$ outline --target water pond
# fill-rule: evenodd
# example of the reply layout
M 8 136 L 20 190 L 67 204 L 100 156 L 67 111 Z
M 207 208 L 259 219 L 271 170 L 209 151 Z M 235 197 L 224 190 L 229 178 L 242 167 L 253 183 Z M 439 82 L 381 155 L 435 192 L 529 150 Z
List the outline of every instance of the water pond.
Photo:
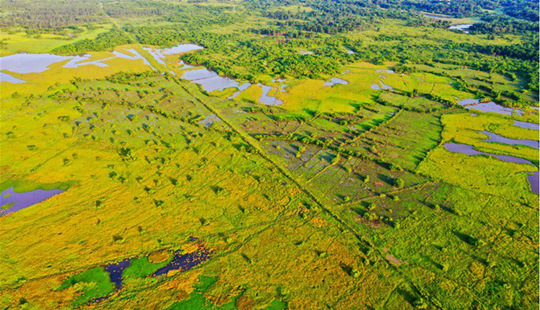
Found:
M 203 47 L 195 44 L 179 44 L 179 45 L 169 48 L 161 49 L 161 54 L 164 55 L 174 55 L 203 49 Z
M 333 86 L 337 84 L 345 85 L 350 83 L 349 82 L 345 80 L 337 78 L 330 78 L 332 79 L 328 82 L 325 82 L 324 85 L 327 86 Z
M 283 104 L 283 102 L 275 97 L 269 96 L 268 95 L 268 94 L 273 88 L 269 86 L 259 84 L 259 86 L 261 86 L 263 90 L 263 92 L 260 98 L 259 97 L 259 102 L 260 102 L 266 105 L 279 105 Z
M 514 121 L 514 126 L 515 126 L 527 129 L 535 130 L 539 130 L 540 127 L 539 124 L 530 123 L 526 122 L 518 121 Z
M 161 52 L 159 49 L 151 48 L 147 47 L 143 47 L 143 50 L 147 51 L 158 63 L 164 66 L 166 66 L 165 60 L 164 62 L 165 57 Z
M 506 155 L 502 155 L 487 153 L 475 150 L 472 145 L 452 143 L 445 143 L 444 146 L 448 151 L 455 153 L 460 153 L 473 156 L 476 155 L 485 155 L 493 157 L 503 161 L 515 163 L 520 164 L 526 164 L 535 165 L 530 161 L 522 158 Z
M 457 102 L 461 105 L 468 109 L 472 109 L 487 113 L 488 112 L 496 113 L 506 115 L 513 115 L 511 114 L 523 115 L 523 111 L 506 107 L 504 107 L 493 102 L 488 102 L 482 103 L 477 99 L 464 99 Z
M 222 90 L 228 88 L 239 87 L 239 83 L 227 77 L 222 77 L 218 75 L 218 74 L 207 69 L 198 69 L 194 70 L 186 71 L 181 78 L 188 80 L 197 84 L 201 85 L 204 90 L 210 92 L 217 90 Z
M 115 284 L 115 288 L 116 290 L 120 290 L 122 288 L 123 284 L 123 280 L 122 275 L 124 270 L 130 265 L 131 261 L 130 259 L 124 259 L 122 261 L 105 266 L 105 270 L 109 275 L 110 281 Z
M 204 262 L 210 258 L 211 252 L 205 248 L 200 248 L 199 251 L 183 254 L 176 252 L 172 260 L 165 266 L 157 270 L 154 274 L 154 276 L 166 275 L 169 272 L 175 270 L 180 270 L 185 271 L 193 268 Z
M 68 60 L 62 67 L 65 68 L 77 68 L 81 66 L 92 65 L 100 67 L 109 67 L 104 61 L 119 58 L 134 60 L 141 59 L 147 65 L 155 70 L 147 60 L 134 49 L 126 50 L 133 55 L 133 56 L 117 51 L 113 51 L 114 56 L 108 58 L 91 61 L 89 61 L 93 55 L 88 54 L 75 56 L 64 56 L 49 54 L 32 54 L 22 53 L 1 57 L 0 58 L 0 70 L 5 70 L 11 72 L 23 74 L 34 73 L 41 73 L 49 69 L 49 66 L 56 63 Z M 2 73 L 0 77 L 0 81 L 15 83 L 24 83 L 25 81 L 13 77 L 6 73 Z
M 534 148 L 539 148 L 539 142 L 534 140 L 518 139 L 513 139 L 509 138 L 493 133 L 483 130 L 485 131 L 481 131 L 481 133 L 486 135 L 490 138 L 488 139 L 484 139 L 481 141 L 489 142 L 493 142 L 511 145 L 521 145 L 528 146 Z
M 375 83 L 371 84 L 371 89 L 378 90 L 384 89 L 393 90 L 393 87 L 384 83 L 381 81 L 379 82 L 381 85 Z
M 380 84 L 382 85 L 382 89 L 386 89 L 393 90 L 393 87 L 386 84 L 381 81 Z
M 62 193 L 63 191 L 58 189 L 48 190 L 43 190 L 39 189 L 32 191 L 19 193 L 14 191 L 13 186 L 3 191 L 0 195 L 0 215 L 4 215 L 18 211 L 36 204 L 58 194 Z
M 3 72 L 0 72 L 0 82 L 7 82 L 15 84 L 24 83 L 26 83 L 26 81 L 19 79 L 8 74 Z
M 55 63 L 75 58 L 74 56 L 62 56 L 50 54 L 34 54 L 21 53 L 2 57 L 0 57 L 0 70 L 5 70 L 11 72 L 24 74 L 31 73 L 39 73 L 43 72 L 47 70 L 49 66 Z
M 191 81 L 197 81 L 195 80 L 205 79 L 213 77 L 218 76 L 217 73 L 211 71 L 207 69 L 198 69 L 194 70 L 187 71 L 182 75 L 182 79 L 185 79 Z

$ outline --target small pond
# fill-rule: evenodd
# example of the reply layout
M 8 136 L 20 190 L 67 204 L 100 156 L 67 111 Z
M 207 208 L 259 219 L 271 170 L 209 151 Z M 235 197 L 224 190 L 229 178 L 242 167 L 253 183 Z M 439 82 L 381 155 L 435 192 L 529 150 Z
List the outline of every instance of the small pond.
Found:
M 174 55 L 203 49 L 203 47 L 195 44 L 179 44 L 179 45 L 169 48 L 161 49 L 161 54 L 164 55 Z
M 157 270 L 154 274 L 154 276 L 166 275 L 169 272 L 175 270 L 180 270 L 185 271 L 193 268 L 204 262 L 210 258 L 211 252 L 205 248 L 200 248 L 199 251 L 183 254 L 179 252 L 176 252 L 172 260 L 165 266 Z
M 228 88 L 239 87 L 239 83 L 227 77 L 222 77 L 218 75 L 218 74 L 207 69 L 198 69 L 194 70 L 186 71 L 181 78 L 188 80 L 197 84 L 201 85 L 204 90 L 210 92 L 217 90 L 222 90 Z
M 522 115 L 523 111 L 502 106 L 493 102 L 480 103 L 479 99 L 464 99 L 457 102 L 461 105 L 468 109 L 472 109 L 487 113 L 488 112 L 496 113 L 506 115 L 511 115 L 513 114 Z
M 539 130 L 539 124 L 530 123 L 526 122 L 518 121 L 514 121 L 514 126 L 515 126 L 527 129 L 535 130 Z
M 0 195 L 0 215 L 4 215 L 15 212 L 33 205 L 43 201 L 49 198 L 58 194 L 62 193 L 64 191 L 57 189 L 50 190 L 46 190 L 38 189 L 33 191 L 18 193 L 20 192 L 15 192 L 13 186 L 3 191 Z
M 25 74 L 28 73 L 39 73 L 43 72 L 47 70 L 49 66 L 55 63 L 75 58 L 74 56 L 62 56 L 50 54 L 34 54 L 21 53 L 2 57 L 0 57 L 0 70 L 6 70 L 10 72 Z
M 325 82 L 324 85 L 327 86 L 333 86 L 337 84 L 339 84 L 344 85 L 349 84 L 348 81 L 342 79 L 336 78 L 330 78 L 332 79 L 328 82 Z
M 110 274 L 109 275 L 110 281 L 115 284 L 115 288 L 116 290 L 120 290 L 122 288 L 123 284 L 123 280 L 122 275 L 124 270 L 128 267 L 129 267 L 131 260 L 129 259 L 125 259 L 121 261 L 116 263 L 110 264 L 105 266 L 105 271 Z
M 506 155 L 502 155 L 487 153 L 475 150 L 472 145 L 452 143 L 445 143 L 444 146 L 448 151 L 455 153 L 460 153 L 473 156 L 476 155 L 485 155 L 493 157 L 503 161 L 515 163 L 520 164 L 526 164 L 535 165 L 530 161 L 522 158 Z
M 518 139 L 513 139 L 509 138 L 493 133 L 483 130 L 485 131 L 481 131 L 481 133 L 486 135 L 490 138 L 489 139 L 485 139 L 481 141 L 489 142 L 493 142 L 511 145 L 521 145 L 528 146 L 534 148 L 539 148 L 539 142 L 534 140 Z
M 7 82 L 15 84 L 24 83 L 26 83 L 26 81 L 19 79 L 10 75 L 6 73 L 0 72 L 0 82 Z
M 259 84 L 259 86 L 261 86 L 263 90 L 263 92 L 260 98 L 259 97 L 259 102 L 260 102 L 266 105 L 279 105 L 283 104 L 283 102 L 275 97 L 269 96 L 268 95 L 268 94 L 273 88 L 269 86 Z
M 158 63 L 164 66 L 166 66 L 165 60 L 164 62 L 165 57 L 161 52 L 159 49 L 151 48 L 147 47 L 143 47 L 143 49 L 149 53 Z

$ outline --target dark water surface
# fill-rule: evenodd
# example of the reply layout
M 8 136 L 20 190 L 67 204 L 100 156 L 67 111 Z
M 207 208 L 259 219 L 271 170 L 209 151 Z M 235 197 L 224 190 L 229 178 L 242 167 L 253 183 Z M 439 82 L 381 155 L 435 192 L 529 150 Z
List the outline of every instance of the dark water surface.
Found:
M 203 248 L 198 251 L 190 253 L 182 254 L 180 252 L 176 252 L 174 257 L 170 263 L 163 267 L 157 270 L 153 275 L 157 276 L 166 274 L 171 271 L 180 269 L 184 271 L 191 269 L 202 263 L 210 258 L 211 251 Z
M 109 273 L 110 281 L 115 284 L 115 289 L 118 290 L 122 288 L 123 280 L 122 275 L 124 270 L 128 267 L 129 267 L 131 260 L 129 259 L 125 259 L 117 263 L 111 264 L 110 264 L 105 267 L 105 270 Z

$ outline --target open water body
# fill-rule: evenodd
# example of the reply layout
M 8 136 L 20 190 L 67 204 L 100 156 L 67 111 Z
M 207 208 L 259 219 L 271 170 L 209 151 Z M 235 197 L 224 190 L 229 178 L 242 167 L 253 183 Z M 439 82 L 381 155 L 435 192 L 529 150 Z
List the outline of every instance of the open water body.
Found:
M 481 131 L 481 132 L 489 137 L 489 139 L 485 139 L 481 141 L 489 142 L 493 142 L 511 145 L 521 145 L 528 146 L 534 148 L 539 148 L 539 142 L 534 140 L 518 139 L 513 139 L 509 138 L 493 133 L 483 130 L 485 131 Z
M 29 54 L 23 53 L 1 57 L 0 60 L 0 70 L 22 74 L 46 72 L 52 64 L 60 62 L 68 61 L 62 66 L 66 68 L 75 68 L 87 65 L 94 65 L 100 67 L 108 67 L 105 61 L 116 58 L 132 60 L 141 60 L 155 71 L 157 70 L 151 65 L 149 61 L 134 49 L 130 49 L 122 52 L 113 51 L 114 56 L 109 58 L 91 61 L 92 56 L 88 54 L 80 56 L 64 56 L 49 54 Z M 220 76 L 216 73 L 206 69 L 198 69 L 185 72 L 182 78 L 201 85 L 203 89 L 209 92 L 231 88 L 237 88 L 240 90 L 233 95 L 231 99 L 237 96 L 243 91 L 247 89 L 251 84 L 245 83 L 241 85 L 236 81 L 227 77 Z M 174 55 L 203 49 L 203 47 L 195 44 L 180 44 L 171 48 L 159 49 L 147 47 L 143 47 L 159 64 L 166 65 L 165 59 L 167 55 Z M 277 105 L 282 104 L 282 101 L 274 97 L 267 95 L 272 88 L 268 86 L 263 86 L 263 94 L 259 100 L 262 104 Z M 24 83 L 24 80 L 15 77 L 3 71 L 0 75 L 0 81 L 14 83 Z M 187 69 L 192 67 L 184 63 L 182 69 Z
M 204 262 L 210 258 L 211 252 L 205 248 L 203 248 L 198 251 L 184 254 L 176 252 L 172 260 L 165 266 L 157 270 L 154 274 L 154 276 L 165 275 L 169 272 L 175 270 L 181 270 L 185 271 L 193 268 Z
M 109 66 L 104 61 L 116 58 L 120 58 L 132 60 L 143 60 L 144 63 L 154 69 L 148 61 L 134 49 L 130 49 L 126 50 L 133 55 L 129 55 L 124 52 L 113 51 L 114 56 L 104 59 L 89 61 L 92 56 L 89 54 L 74 56 L 64 56 L 45 53 L 43 54 L 34 54 L 22 53 L 0 57 L 0 70 L 5 71 L 22 74 L 35 73 L 41 73 L 47 70 L 53 64 L 69 60 L 62 66 L 65 68 L 76 68 L 87 65 L 94 65 L 100 67 L 105 67 Z M 144 47 L 154 58 L 159 63 L 165 65 L 165 55 L 173 55 L 202 49 L 204 47 L 193 44 L 180 44 L 170 48 L 160 49 L 156 49 Z M 25 82 L 24 80 L 15 78 L 7 73 L 3 72 L 0 76 L 0 82 L 21 83 Z
M 458 101 L 458 104 L 462 105 L 467 109 L 472 109 L 487 113 L 488 112 L 496 113 L 506 115 L 513 115 L 511 114 L 523 115 L 523 111 L 519 110 L 520 109 L 515 109 L 504 107 L 493 102 L 480 103 L 479 99 L 466 99 Z
M 184 73 L 181 78 L 185 79 L 197 84 L 201 85 L 204 90 L 210 92 L 217 90 L 222 90 L 227 88 L 231 88 L 235 87 L 239 88 L 239 83 L 227 77 L 221 77 L 216 73 L 207 69 L 203 68 L 204 69 L 189 70 Z
M 324 83 L 325 86 L 333 86 L 339 84 L 344 85 L 349 84 L 349 82 L 345 80 L 337 78 L 331 78 L 331 80 L 327 82 Z
M 269 92 L 273 89 L 271 86 L 263 85 L 259 84 L 259 86 L 261 86 L 263 90 L 263 92 L 260 98 L 259 97 L 259 102 L 260 102 L 266 105 L 270 105 L 272 106 L 279 105 L 283 104 L 283 101 L 280 100 L 275 97 L 269 96 L 268 97 Z
M 233 99 L 239 95 L 243 91 L 249 88 L 252 84 L 248 83 L 241 84 L 236 81 L 227 77 L 221 77 L 216 73 L 205 68 L 199 69 L 185 71 L 181 78 L 200 85 L 206 91 L 211 92 L 217 90 L 223 90 L 229 88 L 236 88 L 239 90 L 232 95 L 227 99 Z M 264 90 L 258 101 L 267 105 L 279 105 L 284 103 L 275 97 L 268 95 L 271 90 L 275 88 L 261 84 L 257 84 Z M 285 84 L 281 86 L 280 91 L 284 91 Z
M 109 275 L 110 281 L 115 284 L 115 290 L 119 290 L 122 288 L 123 284 L 123 279 L 122 275 L 124 270 L 128 267 L 130 266 L 131 260 L 129 259 L 124 259 L 122 261 L 105 266 L 105 270 Z
M 82 56 L 62 56 L 50 54 L 34 54 L 21 53 L 2 57 L 0 57 L 0 70 L 4 70 L 15 73 L 27 74 L 28 73 L 40 73 L 46 71 L 51 64 L 52 64 L 70 59 L 74 59 Z
M 13 84 L 26 83 L 26 81 L 17 78 L 13 76 L 3 72 L 0 72 L 0 82 L 8 82 Z
M 48 190 L 44 190 L 38 189 L 33 191 L 20 193 L 14 191 L 13 186 L 3 191 L 0 195 L 0 216 L 15 212 L 31 206 L 41 202 L 49 198 L 58 194 L 62 193 L 63 191 L 58 189 Z M 6 206 L 10 206 L 7 209 Z
M 526 122 L 518 121 L 514 121 L 514 124 L 515 126 L 527 129 L 535 130 L 539 130 L 540 128 L 539 124 L 530 123 Z
M 526 164 L 535 165 L 531 161 L 521 158 L 507 155 L 503 155 L 487 153 L 475 150 L 472 145 L 452 143 L 445 143 L 444 146 L 448 151 L 455 153 L 460 153 L 473 156 L 476 155 L 485 155 L 497 158 L 500 160 L 520 164 Z

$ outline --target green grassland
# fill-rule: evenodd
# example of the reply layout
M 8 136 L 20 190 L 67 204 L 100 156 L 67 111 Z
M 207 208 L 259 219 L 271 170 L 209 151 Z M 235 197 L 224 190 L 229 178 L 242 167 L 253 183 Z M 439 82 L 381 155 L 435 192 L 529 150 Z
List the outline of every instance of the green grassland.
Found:
M 529 192 L 525 177 L 506 177 L 509 171 L 517 173 L 531 169 L 493 159 L 448 153 L 437 146 L 440 138 L 451 140 L 454 125 L 468 130 L 458 121 L 469 115 L 435 104 L 437 111 L 400 110 L 410 100 L 395 100 L 395 115 L 351 133 L 343 119 L 363 118 L 360 125 L 387 113 L 389 107 L 374 103 L 351 114 L 335 113 L 317 114 L 312 119 L 274 118 L 289 114 L 281 107 L 265 107 L 246 101 L 230 101 L 200 93 L 195 85 L 173 77 L 151 74 L 123 82 L 100 80 L 81 82 L 32 100 L 10 99 L 3 125 L 5 161 L 11 163 L 1 178 L 39 184 L 70 183 L 69 190 L 35 207 L 4 217 L 3 270 L 11 270 L 3 283 L 3 301 L 9 305 L 22 299 L 47 308 L 54 296 L 64 296 L 59 305 L 68 306 L 111 293 L 97 278 L 88 283 L 96 283 L 49 294 L 49 290 L 62 286 L 67 276 L 85 277 L 77 272 L 112 262 L 162 250 L 190 247 L 189 236 L 201 238 L 216 254 L 200 268 L 159 279 L 146 278 L 148 262 L 142 255 L 125 274 L 125 288 L 100 303 L 100 308 L 139 307 L 151 301 L 155 307 L 235 307 L 247 303 L 266 308 L 277 299 L 295 307 L 332 305 L 337 308 L 354 303 L 359 307 L 409 305 L 422 300 L 460 308 L 479 303 L 490 305 L 530 305 L 532 301 L 520 292 L 534 290 L 533 282 L 536 253 L 517 250 L 536 243 L 534 195 Z M 486 124 L 474 123 L 474 130 L 496 126 L 497 133 L 533 138 L 508 125 L 512 120 L 501 116 L 478 116 Z M 514 216 L 523 245 L 515 244 L 514 231 L 504 240 L 495 223 L 508 222 Z M 219 279 L 202 295 L 195 288 L 199 274 Z M 198 123 L 211 114 L 220 120 L 209 128 Z M 325 143 L 318 144 L 293 137 L 308 135 Z M 500 148 L 500 152 L 527 156 L 523 151 Z M 499 276 L 514 272 L 503 289 Z M 480 298 L 488 291 L 497 290 L 498 298 Z M 460 134 L 461 142 L 474 143 L 474 138 Z M 48 242 L 36 242 L 36 236 L 45 236 Z M 401 188 L 395 184 L 396 178 L 405 181 Z M 240 291 L 228 283 L 242 283 Z M 515 275 L 516 261 L 523 270 Z M 265 138 L 264 132 L 281 133 Z M 339 288 L 348 287 L 345 297 Z M 410 236 L 423 239 L 414 243 Z M 330 282 L 337 289 L 327 289 Z M 492 212 L 484 211 L 486 203 Z
M 65 31 L 62 33 L 46 33 L 42 34 L 40 33 L 34 34 L 25 32 L 21 29 L 0 30 L 0 37 L 5 46 L 0 51 L 0 56 L 8 55 L 21 52 L 32 53 L 47 53 L 58 47 L 86 39 L 93 39 L 98 35 L 107 31 L 112 27 L 108 24 L 106 24 L 80 29 L 79 31 Z
M 538 131 L 514 126 L 514 120 L 538 124 L 537 98 L 530 86 L 529 67 L 513 67 L 515 59 L 460 50 L 447 54 L 447 45 L 467 44 L 509 46 L 529 40 L 516 32 L 489 39 L 487 34 L 460 34 L 431 24 L 414 26 L 409 19 L 370 17 L 360 16 L 359 29 L 332 34 L 313 31 L 301 37 L 262 34 L 269 28 L 275 32 L 292 30 L 279 24 L 256 1 L 131 3 L 105 2 L 94 11 L 112 24 L 84 28 L 72 38 L 61 25 L 55 34 L 29 36 L 15 27 L 5 27 L 6 45 L 1 56 L 23 51 L 37 53 L 72 49 L 80 39 L 101 40 L 100 34 L 118 31 L 132 42 L 90 52 L 92 61 L 105 59 L 106 67 L 88 66 L 65 68 L 58 62 L 42 73 L 14 74 L 28 83 L 14 84 L 0 81 L 0 190 L 13 187 L 17 193 L 40 189 L 61 189 L 66 191 L 20 211 L 0 216 L 0 308 L 9 309 L 533 309 L 538 307 L 538 195 L 532 193 L 526 176 L 538 170 L 538 149 L 487 142 L 483 129 L 513 139 L 539 140 Z M 228 99 L 237 89 L 208 92 L 181 77 L 187 71 L 178 65 L 181 60 L 253 84 L 234 99 Z M 468 98 L 488 99 L 524 109 L 523 116 L 468 111 L 456 102 Z M 167 47 L 187 42 L 205 45 L 204 50 L 178 55 L 167 55 L 161 65 L 143 47 Z M 470 145 L 480 152 L 526 158 L 532 165 L 506 162 L 491 156 L 451 153 L 443 145 L 450 142 Z M 170 264 L 178 254 L 206 256 L 195 264 L 155 276 L 156 271 Z M 304 15 L 319 10 L 317 2 L 308 1 L 302 5 L 264 4 L 275 10 Z M 127 259 L 131 262 L 122 273 L 122 287 L 114 286 L 106 267 Z M 269 94 L 283 101 L 282 105 L 268 106 L 258 102 L 263 90 L 257 83 L 274 87 Z M 113 50 L 125 53 L 134 47 L 156 70 L 138 60 L 111 58 Z M 484 60 L 509 66 L 494 71 L 473 65 Z M 447 63 L 444 58 L 466 55 L 468 63 Z M 479 18 L 452 19 L 452 23 L 479 22 Z M 336 76 L 349 84 L 324 85 Z M 410 59 L 395 57 L 396 47 Z M 298 51 L 314 51 L 314 55 L 298 55 Z M 373 84 L 384 85 L 392 89 L 374 89 Z M 312 68 L 329 64 L 318 72 Z

